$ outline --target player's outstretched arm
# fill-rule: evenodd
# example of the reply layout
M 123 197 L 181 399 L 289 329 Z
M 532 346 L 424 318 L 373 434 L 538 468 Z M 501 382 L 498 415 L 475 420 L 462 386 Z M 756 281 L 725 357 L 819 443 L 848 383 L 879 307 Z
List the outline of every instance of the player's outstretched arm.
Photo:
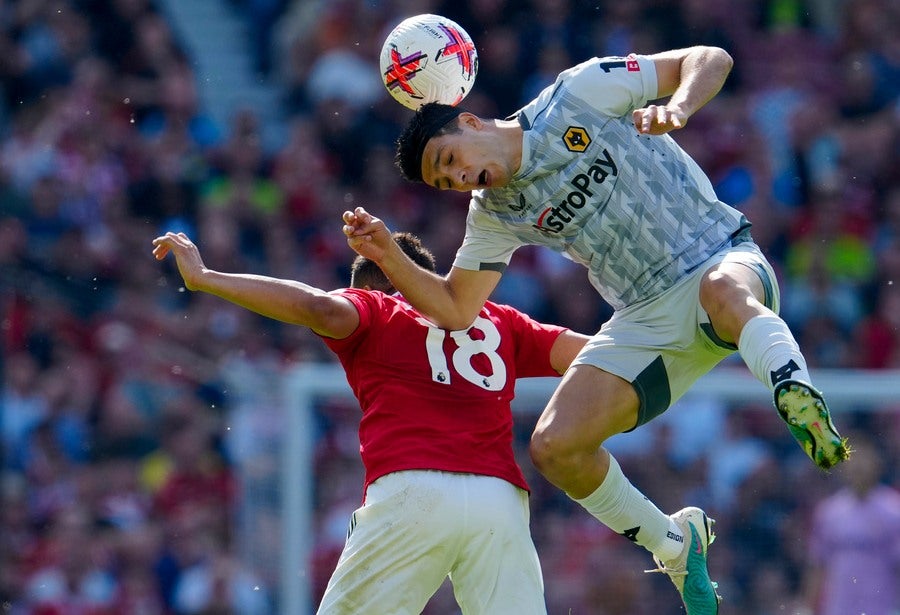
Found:
M 453 267 L 447 276 L 443 277 L 420 267 L 408 257 L 391 237 L 391 233 L 382 220 L 370 214 L 363 207 L 358 207 L 353 211 L 345 211 L 343 215 L 343 230 L 348 239 L 348 245 L 358 253 L 378 264 L 395 288 L 421 313 L 439 327 L 450 330 L 461 330 L 469 327 L 498 283 L 501 273 L 492 271 L 470 271 Z
M 645 134 L 660 135 L 685 126 L 689 118 L 719 92 L 732 68 L 733 60 L 725 50 L 718 47 L 696 46 L 688 48 L 663 52 L 649 56 L 656 66 L 658 86 L 658 96 L 662 98 L 669 97 L 668 101 L 661 105 L 651 105 L 633 111 L 632 118 L 637 131 Z
M 153 255 L 158 260 L 163 260 L 170 252 L 175 256 L 177 266 L 186 286 L 189 290 L 209 293 L 264 316 L 288 323 L 309 327 L 318 334 L 328 337 L 342 339 L 351 334 L 359 324 L 359 313 L 350 301 L 317 288 L 295 281 L 250 274 L 235 274 L 223 273 L 209 269 L 205 266 L 197 247 L 184 233 L 170 232 L 153 240 Z

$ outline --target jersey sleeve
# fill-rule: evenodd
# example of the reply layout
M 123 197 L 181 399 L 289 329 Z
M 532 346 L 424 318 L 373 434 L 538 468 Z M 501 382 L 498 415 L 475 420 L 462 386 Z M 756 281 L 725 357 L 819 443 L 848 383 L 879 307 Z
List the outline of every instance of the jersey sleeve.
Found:
M 654 61 L 646 56 L 632 54 L 626 57 L 614 57 L 593 58 L 566 70 L 560 74 L 560 82 L 574 95 L 584 100 L 599 112 L 607 115 L 619 117 L 645 105 L 658 97 L 658 81 Z
M 463 269 L 478 271 L 483 270 L 504 271 L 516 249 L 523 245 L 521 241 L 493 217 L 484 212 L 477 204 L 480 196 L 473 193 L 472 200 L 467 216 L 465 237 L 456 255 L 453 266 Z
M 327 346 L 336 353 L 347 351 L 358 345 L 366 336 L 375 314 L 381 310 L 378 293 L 357 289 L 348 288 L 332 291 L 328 294 L 340 296 L 349 300 L 355 307 L 359 315 L 359 323 L 355 331 L 345 338 L 337 339 L 320 336 Z
M 515 340 L 515 361 L 517 378 L 555 376 L 560 375 L 553 367 L 550 360 L 550 352 L 559 335 L 568 330 L 566 327 L 538 322 L 526 314 L 510 306 L 489 303 L 486 307 L 497 312 L 501 312 L 511 329 Z

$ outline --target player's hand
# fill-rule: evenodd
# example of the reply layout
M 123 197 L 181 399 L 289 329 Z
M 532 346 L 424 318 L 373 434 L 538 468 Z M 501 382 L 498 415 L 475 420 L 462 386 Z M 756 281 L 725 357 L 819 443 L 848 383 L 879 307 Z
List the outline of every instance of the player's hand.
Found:
M 642 134 L 655 135 L 662 135 L 674 130 L 682 128 L 687 124 L 688 114 L 676 107 L 671 107 L 664 105 L 650 105 L 646 107 L 634 110 L 632 115 L 635 128 Z
M 183 233 L 168 232 L 152 241 L 153 247 L 152 255 L 158 260 L 163 260 L 170 252 L 175 256 L 177 266 L 187 289 L 194 290 L 198 289 L 199 281 L 206 269 L 196 245 Z
M 342 230 L 347 237 L 348 245 L 360 255 L 377 263 L 381 261 L 393 241 L 391 233 L 382 220 L 370 214 L 363 207 L 358 207 L 351 211 L 345 211 L 342 216 L 344 223 Z

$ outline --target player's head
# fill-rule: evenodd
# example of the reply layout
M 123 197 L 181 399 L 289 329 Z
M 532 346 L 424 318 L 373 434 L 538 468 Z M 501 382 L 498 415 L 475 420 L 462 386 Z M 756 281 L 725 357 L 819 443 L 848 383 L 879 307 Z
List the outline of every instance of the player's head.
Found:
M 464 192 L 487 187 L 503 185 L 510 176 L 505 163 L 502 141 L 493 129 L 493 124 L 461 108 L 437 103 L 429 103 L 420 107 L 406 126 L 397 140 L 396 163 L 404 177 L 411 181 L 423 182 L 439 189 L 450 189 Z
M 396 292 L 391 283 L 376 263 L 364 257 L 358 255 L 354 260 L 351 266 L 351 288 L 364 288 L 390 293 Z M 425 247 L 417 236 L 406 232 L 393 232 L 392 237 L 398 244 L 405 254 L 421 267 L 434 272 L 436 268 L 434 255 Z
M 422 158 L 425 147 L 431 138 L 447 134 L 458 133 L 460 129 L 457 119 L 463 111 L 461 108 L 438 103 L 428 103 L 419 108 L 401 133 L 397 141 L 396 158 L 396 163 L 404 177 L 411 181 L 423 182 L 422 167 Z

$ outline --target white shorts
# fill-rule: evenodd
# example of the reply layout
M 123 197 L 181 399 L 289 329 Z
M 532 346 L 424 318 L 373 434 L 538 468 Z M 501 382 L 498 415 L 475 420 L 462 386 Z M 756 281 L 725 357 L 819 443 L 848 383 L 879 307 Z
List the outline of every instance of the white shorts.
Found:
M 527 492 L 499 478 L 478 475 L 416 470 L 392 473 L 379 478 L 368 487 L 365 504 L 353 513 L 346 543 L 318 610 L 319 615 L 352 615 L 367 614 L 390 615 L 419 615 L 448 575 L 463 615 L 544 615 L 546 610 L 541 569 L 529 526 L 530 515 Z
M 700 304 L 699 291 L 702 277 L 712 266 L 724 262 L 741 263 L 751 268 L 760 276 L 765 292 L 765 305 L 777 313 L 779 309 L 779 291 L 774 271 L 756 244 L 745 242 L 722 250 L 675 285 L 654 298 L 617 311 L 588 342 L 573 363 L 591 365 L 623 378 L 634 386 L 640 400 L 640 407 L 636 426 L 642 425 L 660 414 L 679 398 L 699 379 L 723 359 L 737 350 L 736 346 L 720 339 L 713 330 L 708 315 Z

